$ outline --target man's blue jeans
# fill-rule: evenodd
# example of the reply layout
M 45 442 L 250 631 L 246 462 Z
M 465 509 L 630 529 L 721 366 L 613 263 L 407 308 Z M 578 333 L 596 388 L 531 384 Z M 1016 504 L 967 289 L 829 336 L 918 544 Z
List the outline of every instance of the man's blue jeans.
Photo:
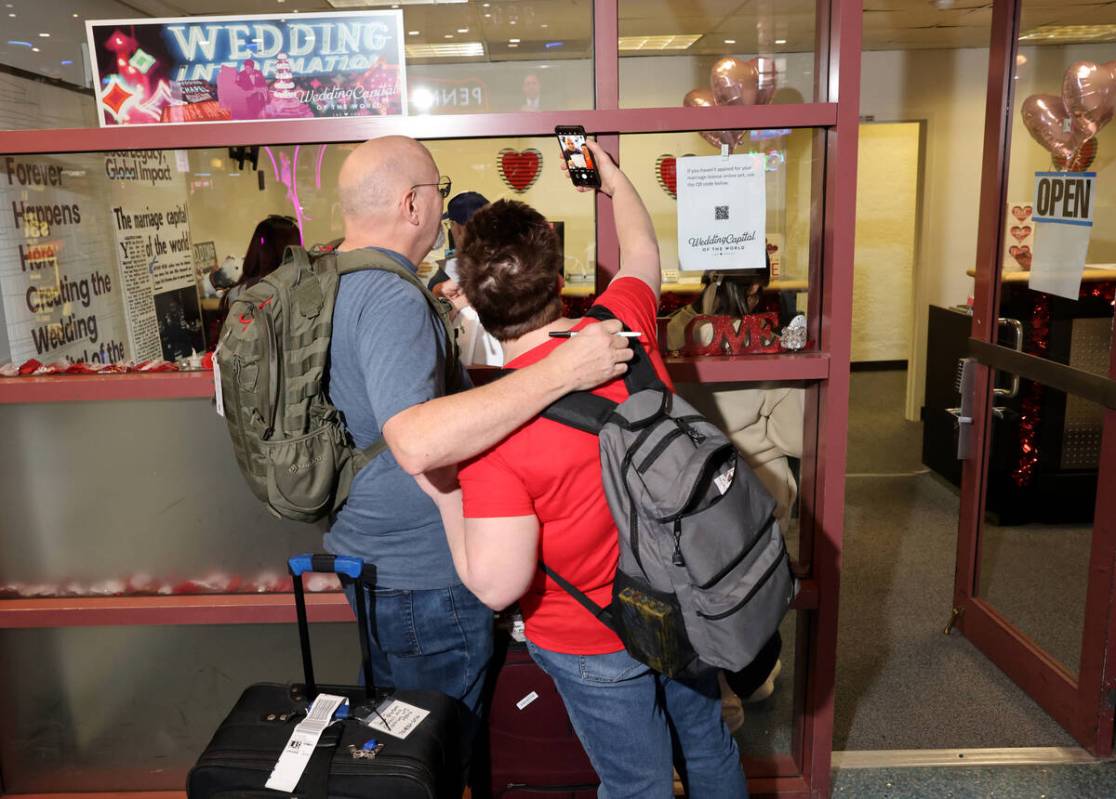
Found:
M 690 799 L 746 799 L 748 793 L 736 743 L 721 719 L 720 691 L 714 671 L 695 683 L 683 683 L 658 674 L 623 651 L 604 655 L 580 656 L 553 652 L 528 642 L 528 649 L 535 662 L 554 679 L 575 730 L 602 782 L 598 799 L 672 799 L 672 729 L 676 736 L 679 769 Z
M 474 736 L 483 715 L 482 698 L 486 675 L 493 649 L 493 613 L 461 584 L 443 589 L 417 590 L 375 588 L 367 605 L 371 637 L 373 676 L 377 688 L 411 689 L 440 691 L 461 701 L 471 713 L 471 724 L 466 725 L 466 742 Z M 355 589 L 351 584 L 344 587 L 351 605 L 354 601 Z

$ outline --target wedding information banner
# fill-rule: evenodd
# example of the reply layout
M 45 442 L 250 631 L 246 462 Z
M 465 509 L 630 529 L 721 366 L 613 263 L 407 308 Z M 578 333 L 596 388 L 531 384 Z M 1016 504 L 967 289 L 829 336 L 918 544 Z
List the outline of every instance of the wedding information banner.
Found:
M 111 230 L 107 216 L 104 157 L 94 155 L 61 156 L 4 156 L 0 171 L 0 362 L 35 359 L 45 364 L 62 361 L 109 362 L 124 360 L 126 335 Z
M 764 269 L 766 261 L 765 231 L 766 226 L 765 157 L 762 153 L 727 156 L 685 157 L 677 159 L 677 213 L 679 260 L 681 269 L 698 271 L 751 269 Z
M 401 115 L 405 113 L 406 83 L 402 10 L 370 10 L 313 14 L 221 16 L 127 20 L 89 20 L 85 25 L 102 126 L 336 117 Z

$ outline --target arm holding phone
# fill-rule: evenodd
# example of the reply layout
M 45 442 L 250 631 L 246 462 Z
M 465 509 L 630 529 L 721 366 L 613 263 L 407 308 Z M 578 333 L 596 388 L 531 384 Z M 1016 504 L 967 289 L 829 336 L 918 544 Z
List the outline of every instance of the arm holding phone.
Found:
M 657 300 L 660 294 L 662 280 L 660 256 L 657 240 L 651 219 L 638 193 L 628 178 L 614 162 L 607 152 L 596 142 L 588 141 L 587 146 L 591 153 L 600 177 L 600 191 L 612 198 L 616 228 L 619 240 L 621 260 L 620 269 L 614 279 L 631 276 L 639 278 L 651 288 Z M 589 187 L 579 186 L 578 191 L 588 191 Z M 568 167 L 563 163 L 562 168 L 568 172 Z

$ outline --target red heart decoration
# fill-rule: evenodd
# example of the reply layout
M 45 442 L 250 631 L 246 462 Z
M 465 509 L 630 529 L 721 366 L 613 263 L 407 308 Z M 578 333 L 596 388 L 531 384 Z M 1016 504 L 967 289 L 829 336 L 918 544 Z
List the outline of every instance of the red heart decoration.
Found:
M 1010 230 L 1011 235 L 1018 241 L 1021 242 L 1031 235 L 1032 229 L 1030 225 L 1024 226 L 1013 226 Z
M 1012 207 L 1011 212 L 1014 217 L 1021 222 L 1025 220 L 1028 215 L 1025 211 L 1023 206 L 1016 205 Z
M 766 243 L 766 251 L 770 254 L 778 251 L 778 246 L 771 243 Z
M 1025 219 L 1031 217 L 1032 213 L 1032 205 L 1028 204 L 1024 206 Z
M 665 154 L 659 156 L 656 161 L 656 176 L 660 186 L 668 194 L 673 198 L 677 198 L 677 180 L 676 157 L 672 155 Z
M 518 193 L 523 193 L 535 183 L 541 172 L 543 158 L 541 152 L 533 148 L 517 151 L 511 148 L 505 148 L 498 152 L 498 169 L 502 179 L 512 190 Z
M 1032 261 L 1032 254 L 1029 246 L 1025 245 L 1023 246 L 1013 246 L 1009 249 L 1009 253 L 1024 270 L 1030 270 Z

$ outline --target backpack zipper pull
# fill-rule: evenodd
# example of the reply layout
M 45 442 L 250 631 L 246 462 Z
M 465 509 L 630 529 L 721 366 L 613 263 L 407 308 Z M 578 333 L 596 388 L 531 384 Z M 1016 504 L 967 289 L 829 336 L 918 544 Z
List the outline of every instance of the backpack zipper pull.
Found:
M 681 524 L 680 520 L 675 520 L 674 527 L 674 539 L 675 547 L 672 559 L 673 566 L 685 566 L 685 560 L 680 549 Z

